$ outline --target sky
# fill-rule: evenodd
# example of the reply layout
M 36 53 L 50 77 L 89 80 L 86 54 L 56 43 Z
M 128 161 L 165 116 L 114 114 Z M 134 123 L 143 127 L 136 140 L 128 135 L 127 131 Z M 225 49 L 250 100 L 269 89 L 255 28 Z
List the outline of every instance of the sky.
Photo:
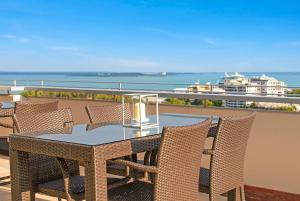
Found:
M 78 71 L 143 72 L 194 72 L 255 71 L 273 72 L 290 71 L 300 71 L 300 1 L 294 0 L 204 0 L 90 0 L 0 0 L 0 71 L 16 71 L 20 72 L 29 71 Z

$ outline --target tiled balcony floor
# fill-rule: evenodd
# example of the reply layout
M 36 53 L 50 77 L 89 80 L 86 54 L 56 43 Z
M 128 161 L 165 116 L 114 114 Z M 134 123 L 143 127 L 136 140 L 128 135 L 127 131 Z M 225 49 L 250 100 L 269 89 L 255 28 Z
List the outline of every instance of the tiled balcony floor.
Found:
M 287 193 L 278 192 L 264 189 L 255 187 L 248 187 L 247 185 L 246 190 L 246 200 L 249 201 L 300 201 L 300 196 Z M 0 177 L 9 175 L 9 162 L 8 157 L 2 156 L 0 156 Z M 10 201 L 11 199 L 10 195 L 11 197 L 10 185 L 6 185 L 4 186 L 0 186 L 0 201 Z M 37 194 L 37 201 L 57 201 L 57 198 L 55 198 L 39 194 Z M 208 201 L 208 195 L 204 194 L 200 195 L 202 201 Z M 222 197 L 218 200 L 223 201 L 228 200 L 224 197 Z

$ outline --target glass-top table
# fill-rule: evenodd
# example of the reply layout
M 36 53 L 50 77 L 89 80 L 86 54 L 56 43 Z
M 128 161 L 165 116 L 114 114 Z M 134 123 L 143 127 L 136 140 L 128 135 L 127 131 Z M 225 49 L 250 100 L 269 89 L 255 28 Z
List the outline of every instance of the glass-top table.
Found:
M 3 105 L 1 105 L 1 109 L 7 109 L 14 108 L 15 107 L 15 103 L 13 102 L 4 101 L 0 103 Z
M 31 187 L 29 153 L 40 154 L 53 157 L 81 161 L 84 163 L 85 179 L 85 200 L 90 201 L 107 201 L 107 161 L 112 159 L 152 150 L 159 148 L 161 138 L 160 134 L 164 126 L 181 126 L 190 125 L 204 121 L 210 117 L 206 116 L 186 115 L 178 114 L 161 114 L 159 121 L 160 127 L 142 130 L 135 128 L 124 127 L 121 125 L 106 125 L 102 126 L 88 125 L 75 125 L 72 129 L 65 133 L 49 131 L 25 134 L 13 134 L 9 136 L 10 146 L 10 164 L 12 168 L 11 177 L 12 200 L 29 201 L 31 196 L 34 191 Z M 218 118 L 214 117 L 212 122 L 217 122 Z
M 45 131 L 40 133 L 16 134 L 12 134 L 15 135 L 26 136 L 38 139 L 57 141 L 68 143 L 77 144 L 88 145 L 92 146 L 126 140 L 154 135 L 162 132 L 163 127 L 168 126 L 182 126 L 195 124 L 205 120 L 209 117 L 206 116 L 175 114 L 161 114 L 159 117 L 160 125 L 150 128 L 145 128 L 143 129 L 123 126 L 122 124 L 101 125 L 93 124 L 92 125 L 86 124 L 82 124 L 73 126 L 70 130 L 66 130 L 62 132 L 55 132 L 55 130 L 50 132 Z M 213 121 L 217 123 L 218 118 L 214 116 Z

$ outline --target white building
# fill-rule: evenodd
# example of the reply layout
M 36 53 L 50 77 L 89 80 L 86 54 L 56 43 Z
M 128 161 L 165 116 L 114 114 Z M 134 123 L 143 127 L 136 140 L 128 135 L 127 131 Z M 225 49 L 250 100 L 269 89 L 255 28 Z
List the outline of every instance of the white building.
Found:
M 257 93 L 262 94 L 260 95 L 275 96 L 284 96 L 284 95 L 286 92 L 286 84 L 282 81 L 280 81 L 272 77 L 269 77 L 263 74 L 263 75 L 259 77 L 255 77 L 251 78 L 251 83 L 255 83 L 260 87 L 257 87 Z
M 284 96 L 285 92 L 285 88 L 286 86 L 284 82 L 276 80 L 277 79 L 270 77 L 265 76 L 267 75 L 261 75 L 263 76 L 259 77 L 248 78 L 243 75 L 236 73 L 232 75 L 228 75 L 226 72 L 223 81 L 223 83 L 220 83 L 220 87 L 221 87 L 225 90 L 226 94 L 236 94 L 248 96 L 253 95 L 277 96 Z M 226 101 L 228 100 L 222 102 L 225 107 L 245 107 L 250 105 L 254 102 L 248 101 Z

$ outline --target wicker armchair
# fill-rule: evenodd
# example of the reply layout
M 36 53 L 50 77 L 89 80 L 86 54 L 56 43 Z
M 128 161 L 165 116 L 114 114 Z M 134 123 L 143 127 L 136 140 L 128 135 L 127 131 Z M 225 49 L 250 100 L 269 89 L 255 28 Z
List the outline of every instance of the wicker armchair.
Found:
M 23 113 L 30 114 L 41 113 L 54 111 L 57 110 L 58 110 L 58 101 L 48 101 L 34 102 L 24 101 L 22 102 L 16 102 L 15 105 L 15 113 L 18 114 L 25 114 Z
M 123 123 L 123 108 L 122 104 L 109 104 L 111 105 L 95 106 L 86 106 L 86 109 L 91 125 L 95 124 L 98 126 L 110 124 L 119 124 Z M 111 174 L 122 176 L 126 176 L 126 177 L 130 175 L 130 171 L 129 168 L 123 165 L 120 165 L 108 163 L 107 172 Z M 130 109 L 129 104 L 126 104 L 124 108 L 125 120 L 128 121 L 131 119 L 131 113 Z M 137 161 L 137 157 L 138 156 L 135 155 L 131 156 L 126 156 L 127 159 L 131 158 L 132 160 Z
M 13 117 L 14 113 L 19 114 L 26 114 L 30 115 L 38 113 L 47 112 L 53 111 L 58 109 L 58 101 L 44 101 L 42 102 L 16 102 L 15 104 L 15 108 L 0 108 L 0 126 L 13 129 L 13 132 L 16 132 L 16 128 L 13 122 Z M 1 136 L 0 139 L 0 153 L 4 155 L 9 155 L 8 146 L 9 148 L 8 140 L 8 136 Z M 5 180 L 10 178 L 10 176 L 0 177 L 0 181 Z M 5 185 L 11 183 L 9 182 L 1 182 L 0 185 Z
M 123 121 L 123 108 L 122 104 L 109 104 L 111 105 L 95 106 L 86 106 L 86 110 L 91 124 L 103 124 L 122 123 Z M 131 118 L 131 113 L 130 109 L 129 104 L 126 104 L 124 108 L 124 115 L 125 113 L 124 119 L 128 122 Z
M 17 114 L 28 114 L 28 115 L 32 114 L 49 112 L 58 110 L 58 101 L 47 101 L 35 102 L 24 101 L 20 102 L 16 102 L 15 104 L 15 108 L 14 113 Z M 14 124 L 13 127 L 13 131 L 16 132 L 16 128 Z
M 13 128 L 13 124 L 12 119 L 14 112 L 14 108 L 0 108 L 0 126 L 7 128 Z
M 215 134 L 210 133 L 209 137 L 214 137 L 212 149 L 204 150 L 203 154 L 210 155 L 210 169 L 201 168 L 200 173 L 200 182 L 199 189 L 201 192 L 208 193 L 211 201 L 216 200 L 218 196 L 228 193 L 228 200 L 232 200 L 237 196 L 241 198 L 241 200 L 245 200 L 243 181 L 244 163 L 248 137 L 256 115 L 255 111 L 251 114 L 239 117 L 228 117 L 220 118 Z
M 54 111 L 51 112 L 37 113 L 29 115 L 25 113 L 14 114 L 14 123 L 16 127 L 17 132 L 22 133 L 28 133 L 42 131 L 47 131 L 55 133 L 69 131 L 73 124 L 73 120 L 72 115 L 70 109 L 63 109 Z M 38 185 L 42 183 L 62 178 L 62 174 L 58 163 L 55 158 L 50 157 L 41 155 L 34 154 L 30 154 L 29 160 L 30 166 L 30 170 L 33 192 L 39 192 Z M 68 160 L 67 163 L 70 170 L 70 174 L 74 176 L 79 175 L 79 165 L 77 161 Z M 34 200 L 35 193 L 33 193 L 33 198 Z
M 12 108 L 0 108 L 0 122 L 0 126 L 7 128 L 11 128 L 13 127 L 12 118 L 14 113 L 14 109 Z M 0 136 L 0 154 L 2 155 L 9 156 L 9 151 L 8 136 Z M 11 179 L 10 178 L 9 174 L 8 176 L 1 176 L 0 179 L 0 186 L 6 185 L 10 184 L 10 182 L 5 180 Z M 3 105 L 1 103 L 1 105 L 0 107 Z
M 108 193 L 108 201 L 158 201 L 162 200 L 167 201 L 179 201 L 198 200 L 199 198 L 198 186 L 199 168 L 201 161 L 202 153 L 209 128 L 211 124 L 211 118 L 201 123 L 189 126 L 175 127 L 168 127 L 164 128 L 160 148 L 158 151 L 157 159 L 157 166 L 149 166 L 121 159 L 112 160 L 111 163 L 126 165 L 134 169 L 136 169 L 154 174 L 156 178 L 153 184 L 146 182 L 136 180 L 121 186 L 113 188 L 109 188 Z M 65 194 L 65 198 L 69 201 L 73 200 L 79 200 L 84 198 L 84 186 L 83 179 L 77 179 L 76 177 L 72 177 L 69 173 L 68 167 L 63 159 L 58 159 L 64 176 L 63 179 L 51 182 L 40 184 L 40 188 L 53 187 L 58 184 L 60 184 L 60 190 Z
M 13 128 L 13 122 L 12 118 L 14 113 L 14 109 L 12 108 L 0 108 L 0 126 L 2 127 L 9 128 Z M 7 155 L 8 157 L 8 136 L 0 136 L 0 154 Z
M 43 131 L 55 129 L 64 128 L 68 126 L 70 127 L 73 126 L 73 119 L 72 114 L 70 109 L 61 109 L 54 111 L 50 112 L 38 113 L 32 114 L 30 115 L 26 113 L 16 113 L 14 116 L 14 123 L 16 126 L 17 132 L 22 133 L 27 133 L 39 131 Z

